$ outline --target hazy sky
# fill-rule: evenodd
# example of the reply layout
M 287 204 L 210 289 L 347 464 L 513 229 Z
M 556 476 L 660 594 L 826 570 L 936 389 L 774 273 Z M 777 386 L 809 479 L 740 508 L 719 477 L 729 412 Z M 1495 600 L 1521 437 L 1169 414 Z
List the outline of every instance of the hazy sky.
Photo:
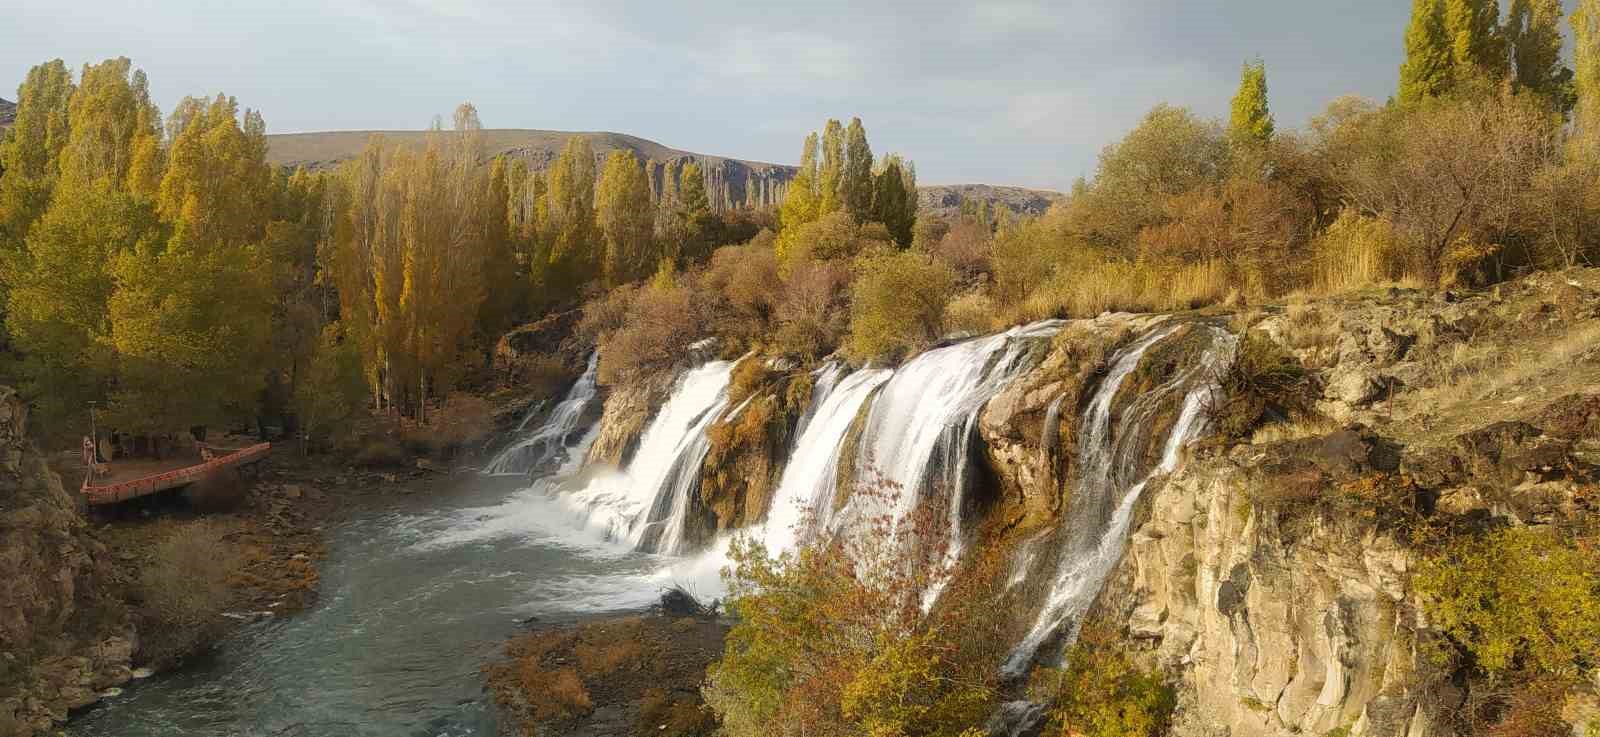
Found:
M 1159 101 L 1191 106 L 1205 115 L 1224 115 L 1243 59 L 1259 56 L 1267 60 L 1271 106 L 1281 126 L 1299 126 L 1333 97 L 1352 92 L 1384 100 L 1395 85 L 1409 3 L 1402 0 L 1081 0 L 956 3 L 931 0 L 880 2 L 625 2 L 621 0 L 282 0 L 234 3 L 7 0 L 0 33 L 0 95 L 9 98 L 30 64 L 59 56 L 75 68 L 85 61 L 125 54 L 146 71 L 163 111 L 187 94 L 226 92 L 264 113 L 270 132 L 421 127 L 465 99 L 476 104 L 485 127 L 624 131 L 687 150 L 786 163 L 797 160 L 803 136 L 830 117 L 862 116 L 875 151 L 900 151 L 916 161 L 923 183 L 983 182 L 1061 188 L 1092 169 L 1097 152 Z

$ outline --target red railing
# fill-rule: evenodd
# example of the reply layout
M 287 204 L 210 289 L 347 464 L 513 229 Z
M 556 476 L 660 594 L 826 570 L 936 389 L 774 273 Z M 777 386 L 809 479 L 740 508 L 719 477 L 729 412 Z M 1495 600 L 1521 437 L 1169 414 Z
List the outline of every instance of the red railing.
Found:
M 271 443 L 262 443 L 219 456 L 195 465 L 114 484 L 94 485 L 86 479 L 81 489 L 88 504 L 99 505 L 119 502 L 188 484 L 224 468 L 257 461 L 266 456 L 271 448 Z

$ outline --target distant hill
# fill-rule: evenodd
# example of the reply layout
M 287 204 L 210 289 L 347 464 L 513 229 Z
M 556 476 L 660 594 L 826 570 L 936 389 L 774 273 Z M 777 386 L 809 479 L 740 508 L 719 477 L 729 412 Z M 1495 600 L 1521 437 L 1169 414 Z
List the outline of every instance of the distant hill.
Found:
M 691 159 L 698 161 L 707 176 L 707 188 L 716 209 L 747 205 L 764 206 L 780 203 L 785 188 L 794 175 L 795 167 L 682 151 L 637 136 L 607 132 L 581 133 L 588 137 L 600 162 L 614 150 L 627 149 L 648 164 L 658 195 L 662 188 L 668 165 L 680 166 Z M 415 131 L 342 131 L 268 135 L 269 161 L 278 165 L 316 170 L 330 168 L 359 154 L 372 134 L 381 133 L 387 140 L 403 144 L 421 144 L 426 133 Z M 487 151 L 491 156 L 508 155 L 524 159 L 537 169 L 543 169 L 556 159 L 572 132 L 523 129 L 487 129 L 483 131 Z
M 718 209 L 739 205 L 777 205 L 796 170 L 794 166 L 736 159 L 675 149 L 654 141 L 620 133 L 596 132 L 581 134 L 589 136 L 597 158 L 603 160 L 612 150 L 629 149 L 643 161 L 652 162 L 651 175 L 659 194 L 667 163 L 680 165 L 690 159 L 697 160 L 708 175 L 708 188 Z M 268 135 L 269 159 L 273 164 L 317 170 L 328 169 L 359 154 L 371 135 L 379 132 L 391 141 L 414 145 L 423 141 L 423 131 L 342 131 Z M 947 216 L 955 214 L 964 200 L 987 200 L 1019 214 L 1040 214 L 1065 196 L 1059 192 L 977 184 L 919 186 L 919 204 L 922 211 Z M 536 168 L 545 168 L 555 159 L 571 132 L 525 129 L 485 129 L 485 146 L 490 155 L 504 154 L 523 158 Z
M 9 128 L 14 121 L 17 107 L 15 103 L 0 98 L 0 129 Z
M 981 184 L 959 184 L 955 185 L 936 185 L 919 187 L 919 211 L 948 217 L 958 213 L 964 201 L 989 201 L 995 206 L 1003 206 L 1018 214 L 1037 215 L 1044 213 L 1051 205 L 1066 199 L 1066 195 L 1056 191 Z

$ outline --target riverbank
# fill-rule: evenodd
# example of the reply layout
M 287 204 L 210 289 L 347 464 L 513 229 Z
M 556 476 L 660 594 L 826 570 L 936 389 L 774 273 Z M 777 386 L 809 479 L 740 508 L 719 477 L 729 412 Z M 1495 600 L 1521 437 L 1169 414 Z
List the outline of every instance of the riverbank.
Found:
M 82 473 L 62 454 L 49 459 L 26 439 L 23 407 L 6 394 L 6 462 L 0 486 L 0 612 L 0 736 L 46 734 L 78 712 L 121 691 L 130 681 L 177 669 L 210 650 L 243 623 L 300 613 L 316 602 L 320 562 L 327 553 L 323 532 L 363 499 L 424 493 L 448 477 L 420 470 L 369 470 L 280 450 L 245 477 L 233 480 L 235 499 L 222 511 L 200 513 L 175 492 L 110 509 L 83 509 L 72 486 Z
M 702 737 L 713 733 L 717 724 L 700 693 L 707 667 L 720 656 L 731 623 L 673 589 L 649 612 L 591 617 L 580 621 L 556 624 L 532 623 L 529 631 L 509 640 L 501 657 L 483 667 L 486 686 L 499 706 L 502 720 L 501 733 L 548 737 L 655 736 L 664 737 Z

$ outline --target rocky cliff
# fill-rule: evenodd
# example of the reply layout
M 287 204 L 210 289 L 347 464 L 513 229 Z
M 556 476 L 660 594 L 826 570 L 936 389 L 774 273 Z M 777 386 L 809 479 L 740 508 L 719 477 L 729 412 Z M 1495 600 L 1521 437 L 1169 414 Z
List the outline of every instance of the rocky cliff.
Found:
M 64 721 L 69 711 L 96 702 L 105 691 L 130 681 L 135 640 L 127 613 L 112 592 L 114 574 L 106 548 L 91 536 L 75 502 L 25 434 L 26 410 L 11 388 L 0 386 L 0 735 L 28 736 L 47 733 L 54 724 Z

